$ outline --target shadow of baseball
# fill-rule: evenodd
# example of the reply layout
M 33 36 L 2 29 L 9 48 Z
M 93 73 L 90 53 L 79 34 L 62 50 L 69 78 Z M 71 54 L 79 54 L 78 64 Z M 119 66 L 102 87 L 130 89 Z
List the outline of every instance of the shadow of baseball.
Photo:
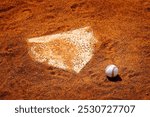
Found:
M 112 78 L 107 76 L 108 80 L 113 82 L 122 81 L 122 79 L 118 74 L 116 77 Z

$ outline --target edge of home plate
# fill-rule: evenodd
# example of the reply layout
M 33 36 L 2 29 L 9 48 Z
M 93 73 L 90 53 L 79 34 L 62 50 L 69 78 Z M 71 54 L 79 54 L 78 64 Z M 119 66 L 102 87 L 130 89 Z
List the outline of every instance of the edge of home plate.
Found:
M 50 35 L 32 38 L 28 39 L 29 49 L 29 55 L 35 60 L 42 63 L 46 63 L 52 66 L 66 70 L 71 71 L 69 70 L 74 71 L 77 73 L 79 73 L 84 66 L 89 62 L 93 55 L 94 50 L 94 46 L 97 42 L 97 41 L 94 36 L 92 29 L 89 27 L 83 27 L 85 28 L 81 28 L 57 34 Z

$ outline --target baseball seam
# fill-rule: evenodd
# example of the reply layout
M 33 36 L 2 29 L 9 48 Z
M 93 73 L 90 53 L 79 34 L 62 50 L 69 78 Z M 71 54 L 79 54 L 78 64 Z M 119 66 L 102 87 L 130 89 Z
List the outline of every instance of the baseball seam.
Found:
M 113 71 L 117 68 L 115 66 L 112 71 L 112 76 L 113 78 L 115 73 L 114 72 L 116 71 Z

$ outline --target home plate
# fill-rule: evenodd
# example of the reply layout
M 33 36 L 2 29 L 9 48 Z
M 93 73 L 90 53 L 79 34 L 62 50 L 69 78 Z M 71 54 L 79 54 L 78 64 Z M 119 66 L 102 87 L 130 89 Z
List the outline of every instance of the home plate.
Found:
M 77 73 L 79 73 L 84 66 L 89 62 L 93 55 L 94 49 L 94 47 L 97 42 L 90 27 L 85 27 L 83 28 L 75 29 L 75 30 L 64 32 L 57 34 L 44 36 L 40 37 L 32 38 L 28 39 L 29 49 L 29 55 L 36 61 L 43 63 L 59 68 L 70 71 L 74 71 Z

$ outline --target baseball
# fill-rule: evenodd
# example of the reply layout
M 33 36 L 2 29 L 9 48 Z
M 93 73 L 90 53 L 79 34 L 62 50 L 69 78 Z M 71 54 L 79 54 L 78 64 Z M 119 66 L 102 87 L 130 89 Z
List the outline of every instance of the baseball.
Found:
M 108 65 L 105 70 L 105 72 L 107 76 L 112 78 L 117 76 L 118 74 L 118 70 L 117 66 L 116 66 L 112 64 L 113 65 Z

